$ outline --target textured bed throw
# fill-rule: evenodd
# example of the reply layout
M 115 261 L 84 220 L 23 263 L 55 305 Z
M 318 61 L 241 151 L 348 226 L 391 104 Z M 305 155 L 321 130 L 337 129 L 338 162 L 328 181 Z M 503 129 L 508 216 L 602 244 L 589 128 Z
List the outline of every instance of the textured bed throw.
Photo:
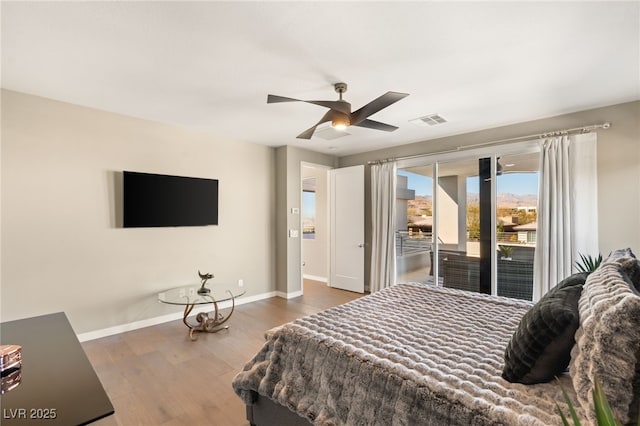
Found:
M 562 425 L 555 403 L 568 412 L 557 382 L 533 385 L 512 384 L 501 378 L 504 350 L 521 317 L 531 307 L 531 303 L 449 289 L 437 288 L 419 284 L 400 284 L 354 301 L 284 325 L 267 333 L 267 341 L 262 349 L 233 380 L 233 388 L 246 404 L 251 404 L 258 393 L 288 408 L 318 425 Z M 563 387 L 575 402 L 575 395 L 568 375 L 559 378 Z

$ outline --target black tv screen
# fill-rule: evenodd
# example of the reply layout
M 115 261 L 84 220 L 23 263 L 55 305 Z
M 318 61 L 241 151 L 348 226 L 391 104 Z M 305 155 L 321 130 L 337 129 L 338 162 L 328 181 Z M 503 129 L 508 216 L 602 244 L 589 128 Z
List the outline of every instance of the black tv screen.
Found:
M 218 180 L 214 179 L 197 178 L 123 171 L 123 224 L 124 228 L 145 227 L 168 227 L 218 225 Z

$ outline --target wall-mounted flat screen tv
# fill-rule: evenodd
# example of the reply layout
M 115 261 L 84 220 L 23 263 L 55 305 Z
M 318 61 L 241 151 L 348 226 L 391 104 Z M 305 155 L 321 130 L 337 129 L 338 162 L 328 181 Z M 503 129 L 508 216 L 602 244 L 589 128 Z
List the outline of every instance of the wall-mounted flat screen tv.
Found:
M 147 227 L 168 227 L 218 225 L 218 179 L 197 178 L 123 171 L 123 224 L 124 228 Z

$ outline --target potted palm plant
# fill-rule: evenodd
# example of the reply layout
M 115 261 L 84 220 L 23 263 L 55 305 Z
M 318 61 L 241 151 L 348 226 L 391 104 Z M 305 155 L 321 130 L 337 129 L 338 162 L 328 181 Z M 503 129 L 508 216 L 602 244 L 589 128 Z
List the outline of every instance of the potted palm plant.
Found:
M 498 249 L 500 254 L 501 259 L 506 260 L 512 260 L 513 248 L 512 246 L 504 245 L 499 245 Z
M 580 259 L 575 262 L 575 266 L 578 272 L 585 272 L 589 274 L 596 270 L 598 266 L 602 263 L 603 259 L 602 255 L 598 253 L 598 256 L 594 257 L 590 255 L 585 255 L 579 252 Z

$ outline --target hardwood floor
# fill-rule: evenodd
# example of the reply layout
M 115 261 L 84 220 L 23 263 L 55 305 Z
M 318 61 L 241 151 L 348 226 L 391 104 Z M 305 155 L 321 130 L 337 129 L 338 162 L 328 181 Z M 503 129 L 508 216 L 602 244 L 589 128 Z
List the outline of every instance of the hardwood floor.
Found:
M 264 344 L 264 331 L 281 324 L 357 298 L 362 295 L 327 287 L 324 283 L 304 280 L 304 296 L 287 300 L 277 297 L 236 307 L 229 322 L 230 330 L 212 334 L 199 333 L 197 342 L 189 340 L 186 326 L 180 320 L 82 343 L 85 350 L 115 408 L 115 414 L 95 423 L 99 426 L 161 425 L 165 426 L 188 425 L 213 425 L 228 426 L 247 425 L 244 406 L 231 387 L 231 380 Z

